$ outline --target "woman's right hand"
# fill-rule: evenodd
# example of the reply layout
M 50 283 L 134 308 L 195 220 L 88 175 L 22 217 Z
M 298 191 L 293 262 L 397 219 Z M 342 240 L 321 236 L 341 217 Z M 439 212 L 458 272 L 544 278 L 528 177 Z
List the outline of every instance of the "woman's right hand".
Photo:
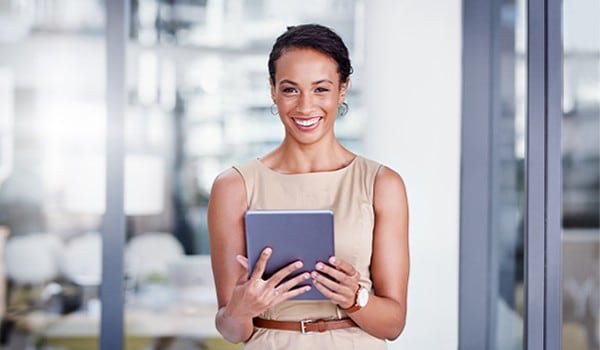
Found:
M 265 270 L 267 262 L 272 252 L 271 248 L 267 247 L 262 252 L 250 276 L 249 271 L 249 265 L 246 257 L 239 255 L 236 256 L 236 260 L 243 266 L 244 271 L 238 280 L 233 290 L 232 295 L 226 307 L 226 314 L 231 317 L 248 318 L 254 318 L 269 308 L 284 301 L 311 290 L 310 286 L 292 289 L 301 282 L 308 280 L 311 275 L 307 272 L 299 275 L 283 283 L 281 281 L 295 271 L 303 266 L 302 261 L 297 261 L 290 264 L 276 272 L 268 280 L 263 280 L 262 276 Z

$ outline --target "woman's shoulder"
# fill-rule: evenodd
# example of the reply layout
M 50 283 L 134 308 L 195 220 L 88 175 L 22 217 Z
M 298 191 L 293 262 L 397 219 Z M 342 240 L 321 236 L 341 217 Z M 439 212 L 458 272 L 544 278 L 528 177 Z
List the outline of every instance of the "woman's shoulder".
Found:
M 243 184 L 243 182 L 260 168 L 260 164 L 257 158 L 249 160 L 243 161 L 228 168 L 223 171 L 217 175 L 214 182 L 215 184 L 224 185 Z
M 375 173 L 375 180 L 374 178 L 376 184 L 384 187 L 391 186 L 399 186 L 404 188 L 404 181 L 401 175 L 395 170 L 387 165 L 375 160 L 361 156 L 359 156 L 359 160 L 363 163 L 365 167 L 372 169 Z
M 391 202 L 398 203 L 406 203 L 407 194 L 405 182 L 401 175 L 396 171 L 388 166 L 382 165 L 378 170 L 374 186 L 374 192 L 376 200 L 374 202 L 376 208 L 381 205 L 385 206 L 390 204 Z
M 242 176 L 236 167 L 230 167 L 217 175 L 213 183 L 211 193 L 224 192 L 228 192 L 229 189 L 233 189 L 237 188 L 244 187 L 244 181 Z
M 211 193 L 216 193 L 217 195 L 230 196 L 238 196 L 244 194 L 252 189 L 252 185 L 256 177 L 260 171 L 260 163 L 257 159 L 253 159 L 232 166 L 226 169 L 216 176 L 212 188 Z M 245 198 L 245 195 L 241 196 Z
M 382 177 L 386 178 L 391 177 L 401 177 L 396 171 L 384 164 L 378 161 L 360 155 L 357 157 L 357 161 L 360 165 L 359 166 L 365 169 L 370 173 L 373 173 L 376 179 Z
M 220 221 L 224 218 L 241 217 L 247 208 L 245 185 L 243 178 L 232 166 L 216 176 L 212 186 L 209 198 L 208 212 L 209 228 L 212 222 L 214 225 L 215 220 Z

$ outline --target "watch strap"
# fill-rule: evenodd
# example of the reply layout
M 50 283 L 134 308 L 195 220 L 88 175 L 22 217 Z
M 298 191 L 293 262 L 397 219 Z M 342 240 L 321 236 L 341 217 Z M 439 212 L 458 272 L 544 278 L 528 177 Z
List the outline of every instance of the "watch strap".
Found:
M 348 314 L 355 312 L 361 309 L 362 308 L 358 303 L 358 297 L 360 292 L 363 287 L 359 285 L 359 287 L 356 291 L 355 296 L 354 303 L 351 307 L 347 308 L 340 308 Z

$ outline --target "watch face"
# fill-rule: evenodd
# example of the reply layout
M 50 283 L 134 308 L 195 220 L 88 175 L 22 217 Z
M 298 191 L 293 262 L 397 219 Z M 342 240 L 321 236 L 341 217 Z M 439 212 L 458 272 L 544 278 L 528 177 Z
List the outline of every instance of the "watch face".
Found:
M 357 304 L 361 307 L 362 307 L 366 306 L 369 296 L 369 294 L 366 288 L 362 287 L 359 291 L 358 293 L 357 300 Z

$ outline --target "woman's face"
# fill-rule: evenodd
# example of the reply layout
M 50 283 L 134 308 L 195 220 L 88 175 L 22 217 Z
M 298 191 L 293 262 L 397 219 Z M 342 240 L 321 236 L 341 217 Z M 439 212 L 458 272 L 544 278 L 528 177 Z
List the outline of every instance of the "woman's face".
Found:
M 337 113 L 338 105 L 344 101 L 348 82 L 340 84 L 337 64 L 334 59 L 318 51 L 311 49 L 288 49 L 275 63 L 275 84 L 271 83 L 271 96 L 278 109 L 279 114 L 286 131 L 286 138 L 291 138 L 301 144 L 312 144 L 326 137 L 333 137 L 333 128 Z

